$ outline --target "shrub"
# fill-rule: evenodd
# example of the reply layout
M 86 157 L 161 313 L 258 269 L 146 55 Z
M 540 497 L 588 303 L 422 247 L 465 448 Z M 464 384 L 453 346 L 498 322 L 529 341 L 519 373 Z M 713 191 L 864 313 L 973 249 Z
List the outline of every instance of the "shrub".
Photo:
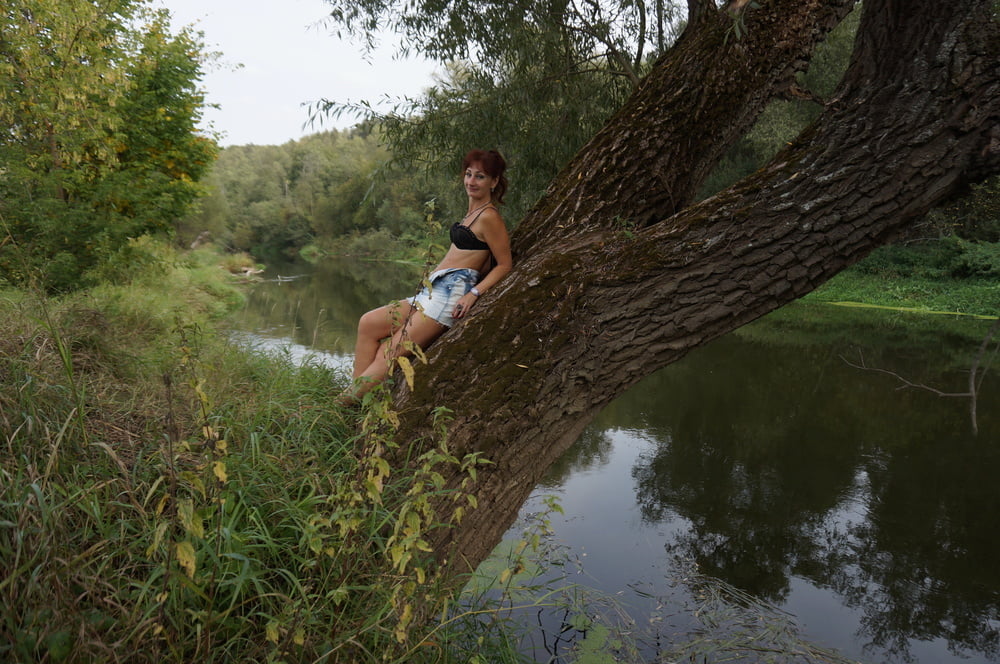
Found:
M 1000 278 L 1000 242 L 993 243 L 971 242 L 962 241 L 961 245 L 963 250 L 952 262 L 950 270 L 951 275 L 958 278 L 977 278 L 996 279 Z

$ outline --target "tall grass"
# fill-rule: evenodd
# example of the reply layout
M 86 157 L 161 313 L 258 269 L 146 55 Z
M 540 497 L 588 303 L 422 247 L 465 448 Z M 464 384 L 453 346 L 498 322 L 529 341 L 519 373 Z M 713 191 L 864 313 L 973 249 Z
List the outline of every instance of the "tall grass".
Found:
M 443 490 L 437 480 L 442 465 L 458 464 L 471 476 L 480 460 L 454 457 L 447 448 L 442 412 L 439 444 L 400 473 L 389 467 L 380 454 L 389 444 L 386 412 L 362 428 L 354 414 L 341 412 L 331 405 L 341 379 L 322 365 L 299 365 L 232 345 L 212 331 L 219 301 L 238 297 L 221 270 L 207 269 L 204 258 L 161 256 L 155 279 L 135 278 L 58 301 L 18 292 L 0 293 L 0 628 L 0 659 L 5 661 L 210 662 L 280 661 L 368 662 L 469 661 L 448 610 L 452 595 L 428 561 L 427 532 L 457 520 L 470 499 L 457 492 L 449 514 L 437 514 L 429 507 Z

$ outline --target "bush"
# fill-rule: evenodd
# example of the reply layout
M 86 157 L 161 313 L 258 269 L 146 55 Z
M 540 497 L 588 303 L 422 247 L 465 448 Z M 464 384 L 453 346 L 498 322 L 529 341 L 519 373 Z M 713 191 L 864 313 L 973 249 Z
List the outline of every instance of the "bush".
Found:
M 977 185 L 971 186 L 968 194 L 945 206 L 933 211 L 928 215 L 927 222 L 938 235 L 956 235 L 967 240 L 988 243 L 1000 243 L 1000 175 Z
M 948 278 L 967 279 L 996 278 L 1000 273 L 1000 243 L 985 243 L 965 240 L 953 235 L 938 240 L 902 245 L 889 245 L 878 248 L 853 268 L 858 273 L 889 278 L 909 278 L 942 279 Z
M 103 282 L 115 284 L 127 284 L 139 278 L 154 279 L 161 279 L 166 277 L 177 262 L 177 253 L 165 242 L 157 240 L 148 235 L 144 235 L 130 240 L 88 273 L 86 276 L 91 285 Z
M 959 278 L 975 278 L 1000 279 L 1000 242 L 993 243 L 971 242 L 961 241 L 963 251 L 952 261 L 950 272 L 952 276 Z

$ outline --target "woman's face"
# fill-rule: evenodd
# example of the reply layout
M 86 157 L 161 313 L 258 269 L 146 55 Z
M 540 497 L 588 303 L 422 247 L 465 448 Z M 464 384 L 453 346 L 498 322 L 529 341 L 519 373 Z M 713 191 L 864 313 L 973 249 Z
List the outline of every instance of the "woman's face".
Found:
M 469 196 L 473 198 L 480 198 L 487 197 L 491 194 L 492 188 L 496 185 L 497 179 L 488 175 L 482 168 L 482 165 L 478 162 L 473 162 L 466 170 L 464 176 L 464 185 Z

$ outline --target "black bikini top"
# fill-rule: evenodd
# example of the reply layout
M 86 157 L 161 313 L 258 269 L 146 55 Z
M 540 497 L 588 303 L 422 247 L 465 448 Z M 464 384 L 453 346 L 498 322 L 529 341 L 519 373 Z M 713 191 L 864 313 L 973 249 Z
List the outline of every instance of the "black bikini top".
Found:
M 489 246 L 486 242 L 479 239 L 471 229 L 472 226 L 482 213 L 482 209 L 467 227 L 460 222 L 454 223 L 450 229 L 450 240 L 457 248 L 465 250 L 488 250 Z

